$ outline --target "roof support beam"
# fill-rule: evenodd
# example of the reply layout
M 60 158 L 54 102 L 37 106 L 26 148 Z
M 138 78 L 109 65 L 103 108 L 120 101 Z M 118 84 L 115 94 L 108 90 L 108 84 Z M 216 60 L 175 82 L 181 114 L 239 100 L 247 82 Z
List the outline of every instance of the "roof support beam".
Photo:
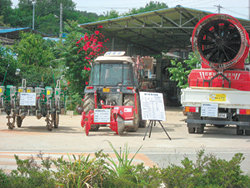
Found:
M 182 26 L 178 24 L 171 19 L 165 16 L 164 16 L 156 11 L 154 13 L 163 19 L 168 22 L 171 22 L 169 23 L 181 29 L 183 32 L 188 34 L 189 36 L 191 33 L 182 28 Z

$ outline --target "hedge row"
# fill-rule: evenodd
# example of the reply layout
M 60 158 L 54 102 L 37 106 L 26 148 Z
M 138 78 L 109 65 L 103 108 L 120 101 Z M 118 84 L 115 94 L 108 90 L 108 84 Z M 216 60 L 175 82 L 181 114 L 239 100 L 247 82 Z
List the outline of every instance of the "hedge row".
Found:
M 30 188 L 39 187 L 43 188 L 60 187 L 74 188 L 79 187 L 110 187 L 114 188 L 133 187 L 189 187 L 222 187 L 231 188 L 240 187 L 238 188 L 250 187 L 250 177 L 243 174 L 240 165 L 244 159 L 243 155 L 239 153 L 234 155 L 232 159 L 228 161 L 218 158 L 211 154 L 205 154 L 204 150 L 199 151 L 195 162 L 187 158 L 183 158 L 181 166 L 171 165 L 166 168 L 160 168 L 156 167 L 150 168 L 146 168 L 143 164 L 133 165 L 132 162 L 135 156 L 131 159 L 128 158 L 129 152 L 127 145 L 118 152 L 114 148 L 110 143 L 117 158 L 112 158 L 108 155 L 100 151 L 96 153 L 94 159 L 89 156 L 75 156 L 65 159 L 62 157 L 58 159 L 44 158 L 42 154 L 39 154 L 39 163 L 32 157 L 23 161 L 16 155 L 17 170 L 12 170 L 10 174 L 6 174 L 3 170 L 0 170 L 0 188 Z

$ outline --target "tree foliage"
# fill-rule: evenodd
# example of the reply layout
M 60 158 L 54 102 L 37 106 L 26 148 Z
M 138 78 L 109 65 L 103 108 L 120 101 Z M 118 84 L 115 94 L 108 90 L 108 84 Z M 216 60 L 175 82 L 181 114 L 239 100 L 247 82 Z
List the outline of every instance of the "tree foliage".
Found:
M 15 75 L 16 69 L 18 67 L 18 63 L 15 57 L 14 58 L 14 53 L 10 48 L 6 47 L 4 47 L 0 45 L 0 80 L 1 84 L 0 85 L 2 85 L 4 81 L 4 86 L 5 85 L 15 85 L 18 81 Z M 4 80 L 5 74 L 6 76 L 5 80 Z
M 142 7 L 138 9 L 134 8 L 124 15 L 128 15 L 141 13 L 149 11 L 157 10 L 159 9 L 168 8 L 167 4 L 162 2 L 154 1 L 149 1 L 151 2 L 147 3 L 145 7 Z
M 53 83 L 52 78 L 52 72 L 51 68 L 54 68 L 58 66 L 54 64 L 52 64 L 52 60 L 56 59 L 51 49 L 51 44 L 43 39 L 40 35 L 28 33 L 22 33 L 21 35 L 21 39 L 14 47 L 15 52 L 18 54 L 18 59 L 20 66 L 22 78 L 28 79 L 27 80 L 27 82 L 36 85 L 40 84 L 42 81 L 49 85 Z
M 87 84 L 91 68 L 90 63 L 97 56 L 106 50 L 104 43 L 108 40 L 98 31 L 94 33 L 88 33 L 84 32 L 78 27 L 78 23 L 83 23 L 95 21 L 102 19 L 110 19 L 123 15 L 114 10 L 109 11 L 101 15 L 84 11 L 76 10 L 76 5 L 73 0 L 36 0 L 35 7 L 35 31 L 40 33 L 54 36 L 58 36 L 59 32 L 60 10 L 60 2 L 63 6 L 63 31 L 68 34 L 63 43 L 62 41 L 56 44 L 50 43 L 46 41 L 39 35 L 23 33 L 20 40 L 14 47 L 15 54 L 18 54 L 17 59 L 8 60 L 8 62 L 16 62 L 10 64 L 11 70 L 7 78 L 8 83 L 20 82 L 21 78 L 27 78 L 27 85 L 38 85 L 42 82 L 46 85 L 53 85 L 52 74 L 55 74 L 56 80 L 64 75 L 68 82 L 69 93 L 75 101 L 83 97 L 84 88 Z M 33 0 L 20 0 L 16 8 L 11 8 L 11 0 L 0 0 L 0 25 L 14 27 L 32 27 L 33 6 Z M 165 3 L 160 3 L 156 1 L 150 1 L 144 8 L 134 9 L 130 13 L 140 13 L 168 7 Z M 7 64 L 3 59 L 0 63 L 0 71 L 2 76 Z M 16 68 L 22 69 L 19 77 L 14 74 Z
M 11 0 L 0 0 L 0 18 L 2 15 L 2 18 L 0 20 L 0 26 L 2 25 L 6 25 L 4 24 L 8 25 L 8 23 L 10 20 L 10 16 L 12 12 L 12 8 L 11 7 L 12 3 Z
M 44 34 L 58 36 L 59 32 L 60 20 L 60 2 L 63 6 L 63 14 L 62 18 L 64 23 L 68 20 L 75 21 L 82 24 L 83 23 L 91 22 L 99 20 L 109 19 L 116 18 L 123 15 L 128 15 L 146 12 L 164 8 L 168 8 L 167 4 L 156 1 L 151 1 L 143 7 L 137 9 L 135 8 L 124 14 L 120 14 L 120 13 L 114 10 L 108 11 L 102 15 L 98 15 L 94 13 L 83 11 L 76 10 L 76 4 L 71 0 L 56 0 L 58 1 L 50 0 L 36 0 L 35 7 L 35 30 L 39 31 Z M 0 25 L 8 25 L 12 27 L 32 27 L 33 7 L 32 0 L 19 0 L 18 6 L 15 8 L 10 7 L 12 6 L 11 0 L 0 0 Z
M 181 88 L 185 88 L 188 87 L 188 76 L 190 73 L 192 69 L 201 67 L 200 66 L 200 60 L 192 53 L 190 53 L 187 59 L 182 62 L 177 60 L 171 60 L 171 63 L 172 67 L 168 68 L 168 70 L 170 74 L 170 79 L 177 82 L 177 86 Z
M 46 67 L 50 65 L 50 61 L 54 59 L 54 56 L 46 42 L 40 35 L 33 34 L 27 33 L 22 33 L 21 36 L 21 40 L 16 44 L 14 48 L 18 55 L 18 61 L 22 63 L 28 65 L 34 65 L 38 67 Z

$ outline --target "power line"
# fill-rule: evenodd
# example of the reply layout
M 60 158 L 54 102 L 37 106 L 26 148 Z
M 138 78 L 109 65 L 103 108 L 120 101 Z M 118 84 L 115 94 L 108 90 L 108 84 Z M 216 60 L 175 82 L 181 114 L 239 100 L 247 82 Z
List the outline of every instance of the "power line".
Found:
M 224 9 L 233 13 L 241 16 L 248 17 L 248 15 L 240 13 L 236 11 L 223 7 Z

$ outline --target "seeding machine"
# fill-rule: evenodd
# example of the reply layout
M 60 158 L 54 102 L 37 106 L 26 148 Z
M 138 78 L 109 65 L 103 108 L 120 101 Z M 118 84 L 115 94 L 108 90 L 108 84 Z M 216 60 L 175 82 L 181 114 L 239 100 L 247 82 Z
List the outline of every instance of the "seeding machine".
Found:
M 0 113 L 7 113 L 7 125 L 9 129 L 13 129 L 15 127 L 15 123 L 20 128 L 25 117 L 28 116 L 36 116 L 38 120 L 42 117 L 45 117 L 46 125 L 47 129 L 51 131 L 53 128 L 58 128 L 59 122 L 59 115 L 63 111 L 65 104 L 65 98 L 64 91 L 61 90 L 60 85 L 60 80 L 58 80 L 55 88 L 50 87 L 48 86 L 44 88 L 40 87 L 34 87 L 36 88 L 26 86 L 26 81 L 24 78 L 22 81 L 22 86 L 18 87 L 11 85 L 4 86 L 0 86 Z

